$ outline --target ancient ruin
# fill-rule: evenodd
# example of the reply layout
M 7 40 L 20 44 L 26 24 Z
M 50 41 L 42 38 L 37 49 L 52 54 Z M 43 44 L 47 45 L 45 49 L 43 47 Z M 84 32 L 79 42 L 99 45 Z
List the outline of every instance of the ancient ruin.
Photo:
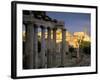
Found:
M 65 25 L 64 21 L 57 20 L 52 18 L 47 15 L 45 11 L 31 11 L 23 10 L 23 26 L 25 27 L 25 31 L 23 41 L 23 69 L 32 69 L 47 68 L 51 68 L 66 67 L 83 66 L 89 66 L 90 64 L 90 46 L 89 41 L 90 43 L 90 38 L 85 34 L 87 33 L 81 32 L 74 32 L 74 34 L 72 35 L 65 29 Z M 85 41 L 85 46 L 87 45 L 89 46 L 83 48 L 85 49 L 82 53 L 82 50 L 81 43 Z M 60 40 L 57 39 L 59 38 Z M 60 33 L 59 31 L 60 29 Z M 88 54 L 87 52 L 88 50 Z
M 57 29 L 61 29 L 62 31 L 62 41 L 61 56 L 61 62 L 59 66 L 64 66 L 64 62 L 65 48 L 66 30 L 64 27 L 64 22 L 60 21 L 58 21 L 55 19 L 53 19 L 46 15 L 46 13 L 42 11 L 43 12 L 39 11 L 23 11 L 23 25 L 25 25 L 26 31 L 25 36 L 26 34 L 25 41 L 25 49 L 23 58 L 24 64 L 24 68 L 29 69 L 43 68 L 47 67 L 48 68 L 53 67 L 57 67 L 56 62 L 56 33 Z M 41 30 L 41 47 L 40 58 L 37 56 L 39 56 L 38 51 L 38 31 L 39 27 Z M 48 33 L 47 40 L 47 55 L 46 52 L 45 33 L 46 29 L 47 31 L 47 35 Z M 53 42 L 51 42 L 51 31 L 53 31 Z

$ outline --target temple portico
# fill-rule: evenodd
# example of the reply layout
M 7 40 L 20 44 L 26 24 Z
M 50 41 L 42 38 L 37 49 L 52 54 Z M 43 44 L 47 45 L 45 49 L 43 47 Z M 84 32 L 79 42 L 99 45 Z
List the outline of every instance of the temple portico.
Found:
M 61 65 L 64 66 L 64 62 L 65 50 L 65 41 L 66 37 L 65 32 L 66 34 L 66 29 L 64 27 L 64 22 L 60 21 L 57 21 L 52 19 L 52 20 L 47 16 L 44 14 L 46 17 L 47 18 L 42 18 L 41 14 L 40 16 L 39 14 L 37 18 L 35 14 L 33 13 L 35 12 L 29 11 L 23 11 L 23 25 L 25 25 L 26 32 L 25 33 L 26 37 L 25 35 L 25 51 L 23 59 L 24 60 L 25 68 L 26 69 L 32 69 L 43 68 L 48 67 L 46 68 L 56 67 L 56 46 L 57 48 L 56 41 L 56 33 L 57 29 L 61 29 L 62 31 L 62 44 L 61 48 L 62 46 L 61 50 L 62 48 L 61 53 Z M 41 50 L 39 55 L 38 51 L 38 33 L 40 28 L 41 30 Z M 46 45 L 45 37 L 45 33 L 47 30 L 47 43 Z M 53 31 L 53 38 L 52 40 L 54 41 L 51 41 L 51 31 Z M 46 52 L 46 47 L 47 49 L 47 55 Z M 39 56 L 40 54 L 40 58 Z M 52 45 L 54 46 L 51 46 Z

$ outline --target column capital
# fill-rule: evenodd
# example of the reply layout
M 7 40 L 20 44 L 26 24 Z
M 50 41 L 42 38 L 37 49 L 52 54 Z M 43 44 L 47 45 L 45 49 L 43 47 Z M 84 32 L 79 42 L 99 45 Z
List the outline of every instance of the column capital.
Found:
M 51 30 L 53 28 L 47 27 L 47 29 Z
M 25 25 L 29 25 L 34 24 L 30 21 L 24 21 L 23 24 Z
M 53 30 L 57 30 L 57 28 L 53 28 Z
M 37 24 L 33 24 L 34 28 L 38 27 L 38 25 Z
M 46 29 L 46 27 L 41 25 L 40 28 L 45 29 Z
M 61 30 L 66 31 L 66 29 L 64 28 Z

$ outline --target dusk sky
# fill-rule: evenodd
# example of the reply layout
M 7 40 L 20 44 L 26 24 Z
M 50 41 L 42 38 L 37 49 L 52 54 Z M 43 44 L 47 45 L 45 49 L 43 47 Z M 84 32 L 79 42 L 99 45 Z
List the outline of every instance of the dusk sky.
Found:
M 65 25 L 64 27 L 71 33 L 76 32 L 82 32 L 86 31 L 89 36 L 90 34 L 91 30 L 90 32 L 91 28 L 91 15 L 88 13 L 76 13 L 62 12 L 46 12 L 46 16 L 47 15 L 53 19 L 55 19 L 59 20 L 64 21 Z M 23 30 L 26 30 L 24 28 L 23 26 Z
M 64 21 L 65 22 L 65 26 L 68 30 L 69 31 L 72 33 L 74 32 L 85 31 L 85 29 L 87 29 L 87 33 L 90 34 L 90 28 L 91 30 L 90 26 L 91 27 L 90 23 L 91 17 L 91 15 L 87 13 L 75 13 L 61 12 L 47 12 L 47 15 L 51 17 L 51 18 L 55 18 L 55 19 Z

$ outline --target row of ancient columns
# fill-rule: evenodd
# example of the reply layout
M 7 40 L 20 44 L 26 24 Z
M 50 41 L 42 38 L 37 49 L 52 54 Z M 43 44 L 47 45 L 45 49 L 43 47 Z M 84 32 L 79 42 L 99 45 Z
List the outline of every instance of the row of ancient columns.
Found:
M 45 57 L 46 49 L 45 51 L 46 47 L 45 34 L 46 29 L 47 29 L 47 36 L 48 34 L 47 39 L 47 68 L 54 67 L 56 67 L 56 59 L 57 61 L 56 56 L 56 32 L 57 28 L 51 29 L 50 27 L 46 28 L 44 26 L 39 27 L 41 28 L 41 46 L 40 59 L 39 59 L 38 54 L 38 30 L 39 26 L 35 25 L 34 25 L 30 23 L 31 24 L 25 24 L 26 28 L 26 34 L 25 32 L 26 37 L 25 42 L 25 54 L 23 58 L 26 68 L 27 69 L 35 69 L 39 67 L 39 60 L 41 61 L 40 62 L 41 68 L 45 68 L 46 62 L 45 58 L 46 56 Z M 65 47 L 66 31 L 65 29 L 62 29 L 62 43 L 61 58 L 61 64 L 59 65 L 64 66 Z M 53 29 L 53 47 L 51 47 L 52 42 L 51 41 L 51 32 Z

